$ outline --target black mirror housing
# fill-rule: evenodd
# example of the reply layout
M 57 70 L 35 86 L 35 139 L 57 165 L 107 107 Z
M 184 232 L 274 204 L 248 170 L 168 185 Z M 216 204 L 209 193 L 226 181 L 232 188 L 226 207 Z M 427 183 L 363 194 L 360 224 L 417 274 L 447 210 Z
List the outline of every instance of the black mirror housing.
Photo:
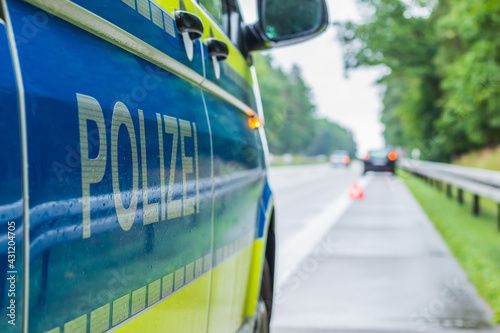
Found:
M 299 43 L 318 35 L 325 31 L 328 26 L 329 22 L 327 5 L 325 0 L 258 0 L 258 7 L 259 19 L 257 23 L 246 27 L 246 48 L 248 52 L 258 50 L 262 50 Z

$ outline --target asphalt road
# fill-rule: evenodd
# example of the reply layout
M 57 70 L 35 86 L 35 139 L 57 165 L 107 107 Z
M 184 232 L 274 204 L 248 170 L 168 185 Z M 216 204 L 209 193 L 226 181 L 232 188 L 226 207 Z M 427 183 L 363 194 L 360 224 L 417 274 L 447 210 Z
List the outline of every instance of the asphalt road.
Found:
M 394 176 L 386 174 L 361 176 L 361 164 L 355 164 L 347 169 L 335 169 L 328 165 L 271 168 L 270 178 L 275 197 L 277 220 L 277 239 L 278 245 L 276 290 L 272 326 L 272 333 L 387 332 L 496 332 L 489 324 L 492 313 L 477 293 L 429 220 L 405 185 Z M 366 198 L 355 202 L 348 197 L 347 192 L 355 180 L 365 189 Z
M 317 240 L 313 236 L 306 240 L 303 235 L 303 229 L 312 228 L 312 221 L 324 219 L 327 224 L 334 218 L 328 209 L 341 198 L 345 196 L 346 192 L 354 181 L 358 180 L 362 172 L 362 164 L 354 161 L 349 167 L 333 167 L 328 164 L 271 168 L 269 177 L 274 195 L 277 222 L 276 226 L 278 249 L 277 281 L 281 281 L 285 278 L 285 274 L 293 268 L 307 253 L 300 253 L 299 258 L 290 251 L 297 247 L 296 240 L 300 239 L 301 244 L 313 246 Z M 308 252 L 309 248 L 302 251 Z
M 275 203 L 280 222 L 277 226 L 280 238 L 279 241 L 284 243 L 292 235 L 305 225 L 312 218 L 317 215 L 346 191 L 346 190 L 354 181 L 360 177 L 362 171 L 362 167 L 359 163 L 355 163 L 349 167 L 339 167 L 335 168 L 327 164 L 304 166 L 281 167 L 271 168 L 270 175 L 270 180 L 272 188 L 275 194 Z

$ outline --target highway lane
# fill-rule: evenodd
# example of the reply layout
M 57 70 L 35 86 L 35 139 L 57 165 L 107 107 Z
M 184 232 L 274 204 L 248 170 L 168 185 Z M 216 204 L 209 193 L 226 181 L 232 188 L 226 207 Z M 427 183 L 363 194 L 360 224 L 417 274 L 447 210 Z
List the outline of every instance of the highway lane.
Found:
M 349 169 L 334 169 L 327 165 L 275 168 L 270 170 L 270 178 L 274 193 L 277 213 L 277 277 L 272 326 L 272 333 L 333 333 L 348 332 L 355 333 L 472 332 L 498 332 L 489 325 L 492 314 L 475 290 L 442 239 L 403 182 L 390 174 L 369 174 L 361 177 L 361 163 Z M 365 189 L 366 198 L 358 201 L 349 199 L 347 191 L 355 180 Z
M 341 167 L 335 168 L 328 164 L 271 168 L 269 177 L 273 192 L 276 206 L 278 236 L 280 242 L 285 242 L 292 234 L 298 230 L 312 218 L 323 210 L 343 193 L 360 175 L 362 171 L 362 167 L 360 163 L 355 163 L 347 168 Z
M 327 219 L 326 223 L 330 223 L 336 211 L 342 212 L 343 207 L 331 207 L 342 197 L 346 197 L 346 191 L 351 187 L 352 183 L 360 178 L 362 171 L 362 163 L 355 161 L 348 167 L 333 167 L 329 164 L 282 167 L 271 168 L 269 177 L 274 196 L 276 216 L 276 230 L 278 247 L 277 270 L 277 281 L 282 281 L 285 275 L 300 258 L 290 253 L 290 248 L 298 244 L 290 244 L 300 237 L 301 244 L 309 243 L 314 246 L 315 239 L 304 239 L 300 234 L 308 227 L 315 229 L 311 223 L 316 219 Z

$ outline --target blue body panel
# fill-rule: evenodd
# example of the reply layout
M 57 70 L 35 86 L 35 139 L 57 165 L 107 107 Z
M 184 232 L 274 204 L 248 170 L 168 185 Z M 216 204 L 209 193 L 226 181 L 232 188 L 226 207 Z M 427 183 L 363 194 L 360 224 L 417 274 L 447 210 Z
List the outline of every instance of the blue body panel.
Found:
M 216 79 L 214 68 L 212 62 L 213 60 L 209 57 L 208 48 L 204 43 L 205 68 L 206 70 L 206 78 L 211 81 L 217 84 L 222 88 L 245 103 L 253 110 L 257 110 L 256 101 L 252 86 L 234 69 L 229 64 L 224 61 L 220 62 L 220 78 Z
M 153 1 L 145 0 L 133 0 L 135 9 L 121 1 L 71 0 L 75 3 L 102 17 L 164 53 L 203 75 L 203 65 L 200 45 L 202 44 L 200 40 L 195 41 L 193 61 L 188 60 L 183 44 L 179 43 L 180 36 L 175 27 L 175 22 L 173 17 Z M 205 60 L 205 72 L 208 79 L 218 84 L 224 89 L 248 105 L 255 110 L 256 104 L 252 88 L 228 63 L 221 62 L 221 74 L 219 79 L 216 78 L 208 53 L 208 47 L 203 43 L 203 53 Z M 139 11 L 139 7 L 147 9 Z M 144 5 L 145 7 L 139 6 L 139 2 Z M 140 11 L 141 15 L 137 15 Z
M 211 253 L 212 209 L 211 152 L 209 127 L 200 89 L 175 76 L 60 19 L 53 17 L 26 43 L 18 41 L 18 49 L 26 95 L 28 135 L 30 214 L 30 332 L 44 332 L 90 312 L 165 276 L 190 263 Z M 90 184 L 90 236 L 85 239 L 83 228 L 81 133 L 78 93 L 102 109 L 107 145 L 99 134 L 99 124 L 87 119 L 88 160 L 107 154 L 103 180 Z M 125 209 L 131 207 L 135 196 L 137 203 L 132 226 L 126 231 L 118 220 L 115 195 L 113 191 L 112 140 L 116 141 L 119 197 Z M 159 207 L 157 222 L 145 225 L 143 218 L 143 165 L 141 141 L 145 137 L 149 202 Z M 183 209 L 180 217 L 170 218 L 162 216 L 160 153 L 164 155 L 165 197 L 172 187 L 171 201 L 180 202 Z M 10 1 L 9 8 L 15 31 L 23 31 L 23 18 L 32 20 L 39 10 L 23 2 Z M 113 115 L 119 102 L 124 104 L 132 120 L 132 128 L 120 125 L 117 134 L 112 134 Z M 171 168 L 174 136 L 168 133 L 164 115 L 176 121 L 176 166 Z M 123 98 L 139 88 L 143 87 L 147 95 L 140 100 Z M 183 155 L 191 159 L 192 171 L 184 174 Z M 191 136 L 182 137 L 178 132 L 182 127 L 181 120 L 189 127 Z M 186 212 L 185 199 L 194 199 L 194 212 Z M 163 151 L 159 146 L 158 115 L 160 115 Z M 145 133 L 141 134 L 139 110 L 143 112 Z M 209 263 L 203 267 L 205 274 L 212 267 Z M 169 183 L 173 173 L 173 188 Z M 187 276 L 180 285 L 189 282 Z M 195 125 L 197 146 L 194 137 Z
M 218 266 L 226 259 L 232 255 L 232 244 L 239 239 L 243 238 L 256 239 L 257 229 L 262 219 L 260 200 L 262 195 L 265 171 L 259 132 L 249 126 L 247 115 L 210 92 L 204 92 L 212 133 L 214 168 L 214 256 L 213 265 Z M 239 309 L 245 306 L 245 297 L 234 297 L 239 291 L 234 287 L 240 280 L 245 287 L 249 276 L 241 272 L 248 272 L 251 268 L 251 256 L 236 263 L 222 270 L 212 278 L 211 295 L 216 298 L 210 303 L 209 332 L 228 330 L 229 324 L 224 328 L 210 324 L 227 317 L 226 323 L 231 323 L 232 309 Z M 239 95 L 240 99 L 247 102 L 253 99 L 253 94 L 240 90 L 243 96 Z M 223 83 L 228 81 L 222 72 L 220 80 L 213 80 L 227 90 Z M 210 72 L 212 58 L 207 60 L 207 77 Z M 247 248 L 252 242 L 246 242 L 243 246 Z M 239 90 L 238 86 L 233 82 L 234 90 Z M 250 249 L 247 253 L 253 253 Z
M 215 96 L 205 93 L 205 98 L 212 131 L 214 162 L 214 212 L 215 216 L 214 225 L 214 264 L 217 265 L 217 251 L 241 236 L 247 234 L 255 235 L 256 222 L 258 217 L 258 205 L 263 185 L 263 170 L 259 152 L 258 137 L 258 132 L 248 127 L 248 116 L 229 105 Z
M 0 318 L 0 332 L 21 332 L 22 326 L 22 312 L 23 308 L 22 299 L 23 269 L 23 208 L 21 142 L 17 86 L 5 26 L 0 21 L 0 99 L 2 103 L 1 109 L 0 134 L 0 249 Z M 7 322 L 15 319 L 11 323 Z
M 201 55 L 200 40 L 195 41 L 193 61 L 188 60 L 184 46 L 180 41 L 180 37 L 177 31 L 174 19 L 171 14 L 166 11 L 152 1 L 146 0 L 133 0 L 130 2 L 135 3 L 135 9 L 126 4 L 125 1 L 109 0 L 102 1 L 94 0 L 71 0 L 75 3 L 107 20 L 164 53 L 177 61 L 203 75 L 203 64 Z
M 271 203 L 272 192 L 268 181 L 266 177 L 266 179 L 262 196 L 262 207 L 261 214 L 262 214 L 259 220 L 257 234 L 257 238 L 260 238 L 264 237 L 265 233 L 265 228 L 269 226 L 266 225 L 267 221 L 267 214 L 270 214 L 271 212 L 272 207 L 270 207 Z

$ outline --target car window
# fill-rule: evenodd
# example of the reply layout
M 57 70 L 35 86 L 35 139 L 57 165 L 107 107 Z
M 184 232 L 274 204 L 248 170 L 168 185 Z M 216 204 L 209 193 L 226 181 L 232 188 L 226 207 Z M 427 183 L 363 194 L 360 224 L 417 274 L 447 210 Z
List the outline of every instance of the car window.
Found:
M 387 151 L 385 150 L 373 150 L 375 151 L 370 151 L 370 156 L 374 158 L 383 158 L 387 156 Z
M 199 2 L 209 13 L 215 20 L 221 28 L 222 26 L 223 28 L 223 0 L 199 0 Z

